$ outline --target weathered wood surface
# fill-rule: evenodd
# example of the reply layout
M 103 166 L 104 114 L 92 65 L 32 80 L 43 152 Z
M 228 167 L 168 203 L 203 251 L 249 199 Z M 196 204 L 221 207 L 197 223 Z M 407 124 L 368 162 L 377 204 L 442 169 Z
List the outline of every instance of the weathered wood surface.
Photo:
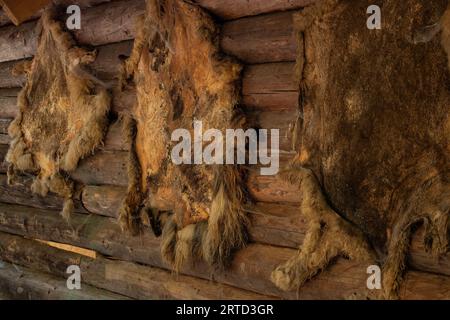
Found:
M 45 197 L 40 196 L 32 193 L 30 187 L 33 179 L 23 176 L 19 177 L 14 186 L 9 186 L 7 183 L 7 178 L 5 174 L 0 174 L 0 202 L 6 203 L 17 204 L 44 209 L 58 210 L 62 210 L 63 206 L 63 199 L 55 194 L 49 194 Z M 75 212 L 87 213 L 79 199 L 75 199 Z
M 251 219 L 250 236 L 252 241 L 260 243 L 286 247 L 297 248 L 303 240 L 306 229 L 306 224 L 297 207 L 288 205 L 265 203 L 259 203 L 257 204 L 248 206 L 249 215 Z M 126 195 L 126 188 L 117 186 L 87 186 L 83 189 L 81 197 L 84 208 L 92 213 L 116 218 L 122 201 Z
M 136 17 L 144 11 L 144 0 L 128 0 L 114 2 L 82 10 L 82 25 L 80 30 L 75 30 L 74 35 L 79 43 L 94 46 L 130 40 L 134 38 L 134 33 Z M 32 21 L 23 24 L 19 27 L 13 26 L 7 26 L 0 29 L 0 62 L 23 59 L 32 57 L 36 51 L 38 38 L 36 32 L 36 22 Z
M 91 216 L 87 219 L 85 215 L 73 214 L 70 226 L 54 213 L 45 210 L 25 208 L 20 206 L 0 205 L 0 230 L 6 232 L 84 247 L 94 250 L 104 255 L 108 255 L 122 260 L 133 261 L 161 268 L 168 268 L 161 260 L 159 249 L 159 240 L 155 238 L 148 232 L 139 237 L 132 238 L 121 233 L 115 221 L 105 217 Z M 273 247 L 265 245 L 251 244 L 245 249 L 237 253 L 230 269 L 223 272 L 212 273 L 200 262 L 194 267 L 187 267 L 182 270 L 182 274 L 192 275 L 202 278 L 208 278 L 208 274 L 216 281 L 260 293 L 288 298 L 297 298 L 297 294 L 293 292 L 281 292 L 273 286 L 269 279 L 270 273 L 276 265 L 288 259 L 294 253 L 293 249 Z M 366 286 L 366 266 L 340 259 L 337 264 L 328 269 L 314 280 L 309 282 L 299 294 L 298 298 L 311 299 L 345 299 L 357 296 L 361 298 L 375 293 L 368 293 Z M 430 298 L 442 299 L 449 298 L 450 282 L 449 277 L 435 277 L 428 274 L 416 272 L 409 272 L 402 288 L 408 288 L 408 291 L 401 290 L 403 298 L 413 299 L 416 297 L 426 295 Z M 427 292 L 423 292 L 423 283 L 427 285 Z M 415 282 L 422 285 L 412 287 Z
M 292 11 L 248 18 L 241 19 L 224 24 L 222 32 L 221 43 L 222 48 L 225 52 L 235 56 L 247 63 L 261 63 L 287 61 L 295 61 L 297 53 L 297 43 L 296 36 L 293 29 Z
M 51 0 L 24 0 L 20 1 L 14 0 L 0 0 L 0 5 L 2 6 L 3 10 L 7 15 L 11 19 L 15 25 L 18 25 L 24 21 L 28 20 L 40 10 L 49 4 Z
M 37 271 L 24 267 L 20 267 L 4 262 L 0 262 L 0 290 L 8 299 L 21 300 L 123 300 L 127 299 L 126 297 L 103 290 L 98 289 L 87 285 L 83 286 L 81 290 L 67 290 L 66 279 L 57 277 L 52 275 Z
M 196 0 L 194 1 L 215 15 L 225 20 L 237 19 L 241 17 L 258 15 L 269 12 L 299 9 L 315 2 L 317 0 L 250 0 L 229 0 L 225 1 L 221 0 Z
M 207 299 L 258 300 L 263 300 L 271 298 L 269 297 L 215 282 L 182 275 L 176 275 L 166 270 L 140 265 L 130 262 L 111 260 L 99 255 L 94 259 L 70 252 L 51 247 L 43 243 L 4 233 L 0 233 L 0 258 L 7 262 L 44 272 L 60 277 L 67 277 L 66 271 L 68 266 L 75 265 L 80 267 L 82 278 L 82 289 L 85 284 L 137 299 Z
M 119 121 L 114 121 L 109 127 L 103 143 L 99 148 L 99 150 L 108 151 L 123 151 L 128 150 L 128 147 L 124 140 L 122 132 L 122 123 Z M 7 135 L 7 131 L 8 127 L 12 120 L 13 119 L 0 119 L 0 144 L 5 144 L 9 143 L 9 138 Z M 5 136 L 5 142 L 2 142 L 2 136 Z
M 222 30 L 221 43 L 225 52 L 235 56 L 246 63 L 259 63 L 281 61 L 294 61 L 296 57 L 296 43 L 293 33 L 292 12 L 276 13 L 260 17 L 253 17 L 225 23 Z M 82 11 L 82 29 L 74 31 L 74 35 L 80 44 L 96 46 L 134 39 L 136 17 L 144 11 L 144 0 L 130 0 L 128 1 L 118 1 L 89 8 Z M 35 28 L 36 22 L 32 21 L 18 27 L 10 26 L 0 28 L 0 62 L 23 59 L 32 57 L 36 51 L 37 39 Z
M 293 80 L 293 75 L 294 63 L 272 63 L 249 66 L 245 71 L 243 77 L 243 101 L 251 100 L 250 105 L 247 112 L 249 117 L 256 120 L 255 127 L 280 129 L 280 150 L 290 151 L 292 146 L 291 139 L 292 141 L 291 129 L 295 120 L 293 104 L 298 91 Z M 116 74 L 119 59 L 118 55 L 129 50 L 131 42 L 122 43 L 101 47 L 98 61 L 93 67 L 95 72 L 98 72 L 105 81 L 112 80 Z M 113 107 L 114 111 L 120 112 L 129 109 L 134 100 L 133 97 L 126 97 L 122 96 L 120 99 L 115 99 Z M 0 114 L 4 112 L 7 115 L 14 114 L 12 104 L 13 102 L 10 96 L 16 89 L 5 89 L 5 103 L 0 102 L 0 110 L 3 104 L 10 111 L 0 111 Z M 275 96 L 282 97 L 286 97 L 286 100 L 292 100 L 284 106 L 283 98 L 278 106 L 272 105 L 267 106 L 267 96 L 273 97 Z M 125 147 L 119 134 L 114 137 L 118 140 L 108 140 L 106 144 L 110 143 L 115 146 L 111 150 L 124 150 Z M 6 120 L 0 120 L 0 131 Z M 129 95 L 134 95 L 134 92 L 128 92 Z
M 109 2 L 111 0 L 79 0 L 75 1 L 71 0 L 53 0 L 53 4 L 54 3 L 61 6 L 68 6 L 74 4 L 76 4 L 82 8 L 85 8 L 97 5 L 105 2 Z M 0 27 L 6 25 L 10 24 L 12 23 L 3 10 L 0 9 Z M 38 11 L 38 12 L 27 19 L 25 21 L 37 19 L 41 16 L 42 12 L 42 10 Z
M 17 96 L 20 90 L 21 89 L 15 88 L 11 89 L 0 89 L 0 118 L 2 119 L 13 118 L 16 116 L 17 112 Z

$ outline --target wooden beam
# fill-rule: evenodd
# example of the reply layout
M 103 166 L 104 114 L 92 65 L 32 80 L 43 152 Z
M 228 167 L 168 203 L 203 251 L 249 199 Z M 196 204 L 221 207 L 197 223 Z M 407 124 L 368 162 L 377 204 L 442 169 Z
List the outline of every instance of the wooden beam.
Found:
M 69 265 L 79 265 L 82 275 L 82 288 L 85 284 L 107 290 L 118 294 L 136 299 L 187 299 L 191 300 L 208 299 L 221 300 L 225 299 L 236 300 L 266 300 L 272 298 L 266 296 L 214 282 L 189 276 L 177 275 L 163 269 L 140 265 L 134 263 L 116 260 L 111 260 L 99 255 L 94 259 L 71 252 L 64 251 L 41 243 L 18 236 L 0 233 L 0 256 L 4 261 L 61 277 L 67 277 L 66 270 Z
M 301 245 L 307 230 L 307 222 L 301 214 L 299 207 L 291 204 L 263 203 L 260 202 L 255 205 L 248 208 L 251 220 L 250 234 L 252 241 L 259 243 L 292 248 L 296 249 Z M 125 192 L 125 188 L 105 186 L 88 186 L 83 189 L 82 197 L 83 205 L 89 212 L 97 214 L 104 214 L 112 217 L 116 217 L 121 201 Z M 450 252 L 439 259 L 434 259 L 426 250 L 423 244 L 423 229 L 419 229 L 414 235 L 411 244 L 411 253 L 409 258 L 410 264 L 414 269 L 440 274 L 444 274 L 450 276 Z
M 7 15 L 13 22 L 16 26 L 25 21 L 37 13 L 41 9 L 49 4 L 51 0 L 20 0 L 22 1 L 14 0 L 0 0 L 0 4 L 2 5 L 4 11 Z
M 0 268 L 0 290 L 8 299 L 21 300 L 124 300 L 128 298 L 103 290 L 98 289 L 87 285 L 82 286 L 82 290 L 67 290 L 66 279 L 40 272 L 24 267 L 20 267 L 2 261 Z
M 221 44 L 225 52 L 247 63 L 261 63 L 287 61 L 295 61 L 297 54 L 296 40 L 293 31 L 292 12 L 277 13 L 261 17 L 253 17 L 223 24 L 221 39 Z M 73 34 L 80 44 L 96 46 L 134 39 L 136 16 L 144 11 L 144 0 L 131 0 L 129 1 L 118 1 L 82 10 L 82 29 L 74 31 Z M 29 58 L 34 55 L 37 45 L 37 35 L 35 31 L 36 22 L 29 22 L 17 27 L 12 26 L 0 28 L 0 62 Z
M 221 43 L 224 52 L 235 56 L 247 63 L 262 63 L 288 61 L 295 61 L 297 54 L 297 40 L 293 28 L 293 22 L 292 17 L 294 12 L 291 11 L 241 19 L 223 24 Z
M 162 262 L 159 249 L 159 240 L 153 237 L 149 230 L 139 237 L 130 237 L 120 232 L 119 227 L 113 219 L 97 216 L 91 216 L 87 220 L 85 215 L 73 214 L 70 226 L 55 212 L 10 205 L 0 205 L 0 231 L 41 239 L 70 244 L 94 250 L 104 255 L 112 256 L 121 260 L 132 261 L 152 266 L 166 269 L 167 265 Z M 294 299 L 298 297 L 302 299 L 348 299 L 356 296 L 360 298 L 372 297 L 376 292 L 368 292 L 366 285 L 367 276 L 366 272 L 367 266 L 341 259 L 313 280 L 308 282 L 298 296 L 295 292 L 280 292 L 270 281 L 270 274 L 274 267 L 290 258 L 296 250 L 256 244 L 252 244 L 237 253 L 231 267 L 226 271 L 213 273 L 214 279 L 219 282 L 259 293 Z M 402 289 L 402 297 L 410 299 L 426 295 L 431 299 L 441 299 L 447 297 L 450 289 L 450 279 L 417 272 L 409 272 L 402 288 L 408 288 L 407 293 Z M 188 266 L 182 270 L 182 274 L 194 276 L 206 279 L 210 279 L 211 271 L 204 264 L 199 262 L 194 268 Z M 426 293 L 423 287 L 414 285 L 427 283 Z
M 235 19 L 247 16 L 253 16 L 276 11 L 299 9 L 309 5 L 318 0 L 251 0 L 253 1 L 245 0 L 230 0 L 226 1 L 220 0 L 194 0 L 200 5 L 222 19 L 227 20 Z

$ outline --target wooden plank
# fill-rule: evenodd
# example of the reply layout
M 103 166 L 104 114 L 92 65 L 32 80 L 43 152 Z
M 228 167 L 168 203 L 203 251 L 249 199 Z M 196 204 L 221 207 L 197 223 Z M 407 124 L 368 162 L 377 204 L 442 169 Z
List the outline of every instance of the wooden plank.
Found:
M 79 265 L 82 276 L 82 288 L 85 284 L 137 299 L 187 299 L 191 300 L 208 299 L 220 300 L 224 299 L 237 300 L 265 300 L 271 298 L 266 296 L 214 282 L 183 275 L 177 276 L 166 270 L 118 260 L 111 260 L 99 255 L 94 259 L 71 252 L 64 251 L 35 241 L 12 235 L 0 233 L 0 257 L 5 261 L 55 275 L 61 277 L 66 277 L 67 267 L 71 265 Z
M 296 61 L 297 42 L 293 33 L 292 12 L 278 13 L 265 16 L 242 19 L 224 24 L 221 36 L 221 44 L 224 51 L 247 63 L 264 63 L 269 62 Z M 74 31 L 74 35 L 79 43 L 92 46 L 97 46 L 134 39 L 135 17 L 144 11 L 144 0 L 132 0 L 130 1 L 117 1 L 83 10 L 82 15 L 82 29 Z M 37 36 L 35 32 L 35 22 L 29 22 L 19 27 L 4 27 L 0 29 L 0 49 L 0 62 L 28 58 L 34 55 L 37 44 Z
M 220 0 L 196 0 L 194 1 L 221 19 L 228 20 L 235 19 L 247 16 L 252 16 L 277 11 L 299 9 L 315 2 L 317 0 L 251 0 L 253 1 L 245 0 L 230 0 L 226 1 Z
M 86 285 L 82 286 L 82 290 L 67 290 L 66 279 L 57 277 L 30 269 L 25 267 L 19 267 L 2 261 L 0 268 L 0 291 L 8 296 L 9 299 L 20 300 L 122 300 L 126 299 L 125 297 Z
M 0 4 L 2 5 L 4 11 L 7 15 L 13 22 L 16 26 L 25 21 L 30 18 L 38 12 L 41 9 L 49 4 L 51 0 L 24 0 L 20 1 L 14 0 L 0 0 Z
M 148 232 L 137 238 L 133 238 L 121 233 L 117 224 L 109 218 L 97 216 L 92 216 L 87 220 L 84 215 L 73 214 L 71 225 L 67 225 L 55 212 L 26 208 L 18 206 L 0 205 L 0 230 L 11 233 L 47 240 L 70 244 L 91 249 L 103 254 L 124 260 L 137 262 L 161 268 L 168 268 L 161 260 L 159 249 L 159 240 L 155 238 Z M 230 269 L 223 272 L 214 272 L 214 279 L 220 282 L 256 292 L 288 298 L 297 298 L 297 294 L 293 292 L 280 292 L 269 280 L 270 273 L 275 266 L 291 257 L 295 251 L 291 249 L 253 244 L 237 253 Z M 374 292 L 367 292 L 366 283 L 367 277 L 366 270 L 367 266 L 344 260 L 340 258 L 337 263 L 329 268 L 314 280 L 309 282 L 300 293 L 299 297 L 303 299 L 343 299 L 357 296 L 361 298 L 372 296 Z M 402 285 L 409 289 L 407 298 L 412 299 L 425 294 L 432 298 L 442 298 L 443 294 L 450 292 L 449 278 L 445 277 L 435 278 L 423 273 L 410 272 L 411 277 Z M 202 278 L 209 278 L 211 271 L 200 262 L 195 268 L 187 267 L 181 273 Z M 425 283 L 429 281 L 428 288 L 435 288 L 423 293 L 422 287 L 412 287 L 412 283 Z M 420 282 L 417 278 L 424 278 Z
M 221 41 L 221 46 L 224 52 L 235 56 L 246 63 L 262 63 L 288 61 L 295 61 L 297 54 L 297 43 L 296 36 L 293 29 L 293 11 L 255 17 L 247 18 L 225 23 L 223 27 Z

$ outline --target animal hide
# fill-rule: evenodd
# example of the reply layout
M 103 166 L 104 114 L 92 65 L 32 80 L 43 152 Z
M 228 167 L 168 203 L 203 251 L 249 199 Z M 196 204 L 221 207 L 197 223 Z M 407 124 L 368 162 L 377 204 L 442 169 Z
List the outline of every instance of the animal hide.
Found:
M 242 206 L 245 196 L 241 170 L 233 165 L 173 164 L 170 156 L 171 148 L 175 143 L 171 141 L 171 133 L 176 129 L 187 129 L 193 137 L 193 124 L 195 120 L 202 121 L 203 130 L 214 128 L 224 133 L 226 129 L 242 127 L 245 122 L 238 109 L 240 91 L 239 80 L 242 67 L 230 58 L 222 55 L 218 48 L 218 31 L 212 19 L 196 5 L 182 0 L 149 0 L 147 4 L 146 15 L 140 19 L 132 55 L 124 64 L 121 83 L 123 90 L 134 83 L 137 97 L 135 107 L 125 118 L 125 127 L 130 141 L 129 182 L 128 195 L 119 214 L 121 225 L 135 234 L 141 232 L 142 216 L 148 215 L 156 234 L 162 233 L 162 256 L 177 270 L 186 262 L 201 257 L 214 266 L 226 266 L 233 251 L 245 246 L 247 218 Z
M 8 174 L 10 183 L 14 183 L 14 175 L 18 172 L 29 171 L 37 175 L 32 186 L 32 191 L 44 196 L 50 191 L 65 197 L 63 216 L 67 219 L 73 207 L 73 182 L 68 174 L 76 168 L 79 160 L 92 152 L 103 140 L 108 124 L 108 114 L 110 106 L 110 98 L 105 88 L 83 68 L 96 59 L 96 53 L 87 51 L 77 46 L 68 33 L 64 31 L 60 23 L 54 20 L 52 11 L 47 10 L 43 15 L 38 25 L 40 34 L 37 52 L 32 62 L 17 66 L 16 72 L 23 71 L 27 76 L 27 81 L 18 98 L 19 114 L 9 127 L 9 133 L 12 139 L 6 159 L 10 164 Z
M 311 223 L 301 249 L 296 256 L 273 272 L 272 279 L 280 287 L 287 290 L 298 287 L 328 265 L 336 256 L 343 256 L 373 264 L 377 259 L 382 265 L 384 298 L 396 298 L 405 266 L 411 235 L 419 223 L 425 226 L 424 244 L 430 253 L 437 257 L 448 251 L 448 233 L 450 202 L 450 110 L 449 71 L 447 66 L 448 38 L 447 21 L 448 12 L 441 21 L 448 0 L 421 1 L 417 0 L 398 1 L 390 0 L 382 1 L 382 30 L 369 30 L 366 26 L 366 10 L 374 2 L 367 0 L 323 0 L 298 15 L 295 21 L 304 51 L 299 56 L 297 67 L 301 90 L 300 109 L 300 151 L 292 166 L 285 174 L 289 181 L 298 185 L 301 192 L 301 210 Z M 432 29 L 423 27 L 439 21 L 443 29 L 441 42 L 438 36 L 427 42 L 418 40 L 433 37 Z

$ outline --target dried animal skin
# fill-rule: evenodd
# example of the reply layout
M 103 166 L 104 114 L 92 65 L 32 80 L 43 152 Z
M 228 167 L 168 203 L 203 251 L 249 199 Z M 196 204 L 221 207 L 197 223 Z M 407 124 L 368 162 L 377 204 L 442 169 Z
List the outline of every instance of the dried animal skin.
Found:
M 108 124 L 108 114 L 110 106 L 110 98 L 105 88 L 98 84 L 83 67 L 94 61 L 97 53 L 88 51 L 76 46 L 70 35 L 62 29 L 60 23 L 54 20 L 52 11 L 47 10 L 42 16 L 38 27 L 40 31 L 38 50 L 32 62 L 17 66 L 16 72 L 24 71 L 27 75 L 27 81 L 18 98 L 19 114 L 9 127 L 9 133 L 12 139 L 6 159 L 11 165 L 8 171 L 10 183 L 14 181 L 14 176 L 17 172 L 30 171 L 37 174 L 32 187 L 32 191 L 45 196 L 50 190 L 66 198 L 62 215 L 68 219 L 73 208 L 73 183 L 70 178 L 70 172 L 76 169 L 79 160 L 91 153 L 103 140 Z
M 218 31 L 212 19 L 199 7 L 186 1 L 174 0 L 158 1 L 152 0 L 147 2 L 146 15 L 138 22 L 138 31 L 131 56 L 124 64 L 121 82 L 122 90 L 134 85 L 136 90 L 137 102 L 130 115 L 125 116 L 126 130 L 130 138 L 129 184 L 128 193 L 119 215 L 122 226 L 136 234 L 142 230 L 140 220 L 142 214 L 149 214 L 153 222 L 165 217 L 162 233 L 162 255 L 178 271 L 185 262 L 198 258 L 203 258 L 212 265 L 223 266 L 228 262 L 232 252 L 245 245 L 247 219 L 242 206 L 244 199 L 242 175 L 235 165 L 176 165 L 171 162 L 170 153 L 172 147 L 171 134 L 175 129 L 187 129 L 192 135 L 194 120 L 202 121 L 204 131 L 212 128 L 220 130 L 231 129 L 242 126 L 243 120 L 238 113 L 240 71 L 242 67 L 230 58 L 222 55 L 218 48 Z
M 288 180 L 298 185 L 301 196 L 301 211 L 307 216 L 310 223 L 306 238 L 297 255 L 274 271 L 271 279 L 282 289 L 297 288 L 324 268 L 338 255 L 373 264 L 377 260 L 382 263 L 383 298 L 397 298 L 406 262 L 411 235 L 421 223 L 425 228 L 424 245 L 437 258 L 448 251 L 448 231 L 450 211 L 450 93 L 447 87 L 450 76 L 447 64 L 446 26 L 442 31 L 442 40 L 436 39 L 423 44 L 411 40 L 411 31 L 429 23 L 430 15 L 446 23 L 448 13 L 446 0 L 421 1 L 417 0 L 400 1 L 384 0 L 382 9 L 383 23 L 381 30 L 369 30 L 364 25 L 366 8 L 373 3 L 368 0 L 323 0 L 297 16 L 295 20 L 304 48 L 298 59 L 298 77 L 302 91 L 300 107 L 303 116 L 299 152 L 292 166 L 286 173 Z

